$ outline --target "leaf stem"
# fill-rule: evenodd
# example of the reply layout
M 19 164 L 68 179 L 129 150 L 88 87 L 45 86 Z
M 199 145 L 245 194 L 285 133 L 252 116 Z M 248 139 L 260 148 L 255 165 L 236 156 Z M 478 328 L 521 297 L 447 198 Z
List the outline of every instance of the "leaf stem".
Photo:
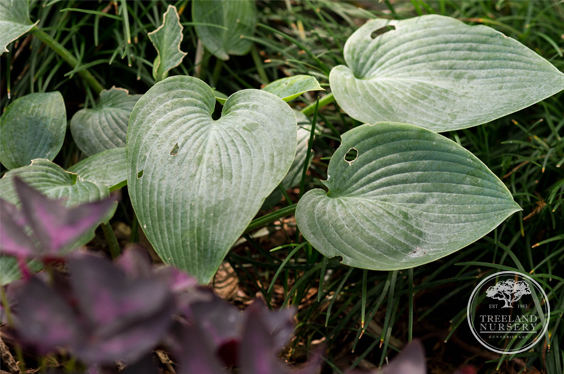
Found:
M 35 36 L 60 56 L 66 62 L 74 69 L 76 69 L 79 63 L 75 56 L 48 34 L 37 28 L 34 28 L 32 32 Z M 93 90 L 98 94 L 105 88 L 102 85 L 88 70 L 85 69 L 78 72 L 78 73 Z
M 319 105 L 318 109 L 320 109 L 334 102 L 335 100 L 333 93 L 330 93 L 326 95 L 319 99 Z M 314 113 L 316 109 L 316 102 L 314 102 L 302 109 L 301 112 L 306 115 L 310 115 Z
M 278 220 L 281 218 L 288 216 L 294 213 L 296 208 L 297 204 L 291 205 L 271 213 L 256 219 L 251 222 L 246 229 L 245 233 L 255 230 L 268 224 Z
M 104 235 L 109 246 L 110 252 L 112 259 L 114 259 L 118 257 L 121 253 L 120 247 L 116 237 L 110 224 L 108 223 L 102 223 L 101 226 L 104 233 Z

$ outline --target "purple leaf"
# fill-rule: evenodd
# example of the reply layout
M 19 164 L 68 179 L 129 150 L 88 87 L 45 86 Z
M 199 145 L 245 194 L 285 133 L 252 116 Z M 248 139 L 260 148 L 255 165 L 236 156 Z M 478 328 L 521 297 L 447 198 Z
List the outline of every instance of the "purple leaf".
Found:
M 22 211 L 29 225 L 42 246 L 41 252 L 51 255 L 56 255 L 58 251 L 79 237 L 102 220 L 115 202 L 113 198 L 109 198 L 90 203 L 81 204 L 73 208 L 67 208 L 62 200 L 51 200 L 25 183 L 19 177 L 14 177 L 14 182 L 22 207 Z
M 153 270 L 151 266 L 151 260 L 149 255 L 145 249 L 139 244 L 134 244 L 126 247 L 121 256 L 117 260 L 117 265 L 121 267 L 129 277 L 149 276 L 153 274 Z
M 240 364 L 241 374 L 286 374 L 290 372 L 290 368 L 286 365 L 282 363 L 278 356 L 278 351 L 275 337 L 270 332 L 270 328 L 268 324 L 265 320 L 264 305 L 255 302 L 245 310 L 246 320 L 240 351 Z
M 204 332 L 202 327 L 197 324 L 192 324 L 184 328 L 181 339 L 182 352 L 179 356 L 179 369 L 178 374 L 224 374 L 228 373 L 223 368 L 223 366 L 215 353 L 213 345 L 207 337 L 207 332 Z
M 172 322 L 172 315 L 175 311 L 175 304 L 173 296 L 166 283 L 154 277 L 128 278 L 123 270 L 102 259 L 91 256 L 69 260 L 69 268 L 71 275 L 71 282 L 81 310 L 92 327 L 92 334 L 89 344 L 76 349 L 77 356 L 86 362 L 108 363 L 118 359 L 130 360 L 134 361 L 156 345 L 166 333 Z
M 195 323 L 199 325 L 206 332 L 206 336 L 214 350 L 218 350 L 222 345 L 233 340 L 240 341 L 243 328 L 244 317 L 242 312 L 213 293 L 211 301 L 193 303 L 191 306 L 192 315 Z
M 83 340 L 84 336 L 74 312 L 61 296 L 49 288 L 40 279 L 32 278 L 18 291 L 17 302 L 17 309 L 16 328 L 19 338 L 31 345 L 44 354 L 53 351 L 57 347 L 62 347 L 72 345 Z

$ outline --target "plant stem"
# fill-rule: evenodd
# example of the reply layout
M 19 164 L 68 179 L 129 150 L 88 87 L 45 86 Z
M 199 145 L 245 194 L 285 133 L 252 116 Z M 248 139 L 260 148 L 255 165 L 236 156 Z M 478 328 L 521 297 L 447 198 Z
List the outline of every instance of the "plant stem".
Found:
M 69 52 L 66 48 L 57 42 L 56 40 L 46 33 L 34 27 L 33 32 L 34 36 L 35 36 L 60 56 L 74 69 L 78 66 L 79 63 L 75 56 Z M 94 91 L 98 94 L 105 88 L 101 84 L 88 70 L 84 69 L 78 72 L 78 73 Z
M 114 259 L 118 257 L 121 253 L 120 247 L 116 237 L 110 224 L 108 223 L 102 223 L 101 226 L 104 233 L 104 235 L 109 246 L 111 257 Z
M 245 231 L 245 233 L 255 230 L 279 219 L 290 215 L 294 213 L 297 205 L 294 204 L 276 211 L 254 220 L 249 224 Z
M 335 100 L 333 93 L 330 93 L 326 95 L 319 99 L 319 105 L 318 109 L 320 109 L 334 102 Z M 301 112 L 306 115 L 310 115 L 314 113 L 316 109 L 316 102 L 314 102 L 302 109 Z

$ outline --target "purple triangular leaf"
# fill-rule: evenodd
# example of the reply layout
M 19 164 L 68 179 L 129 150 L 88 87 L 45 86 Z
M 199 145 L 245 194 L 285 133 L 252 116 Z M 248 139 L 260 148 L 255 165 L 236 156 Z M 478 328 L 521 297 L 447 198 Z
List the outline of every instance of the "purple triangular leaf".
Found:
M 51 200 L 25 183 L 20 178 L 14 177 L 14 182 L 22 207 L 23 214 L 42 246 L 42 252 L 54 255 L 60 250 L 82 235 L 87 231 L 100 222 L 116 202 L 112 197 L 94 202 L 82 204 L 72 208 L 67 208 L 62 200 Z
M 245 327 L 240 347 L 240 356 L 239 361 L 241 374 L 286 374 L 290 372 L 290 368 L 286 365 L 282 363 L 278 356 L 279 350 L 275 348 L 277 344 L 275 338 L 271 333 L 270 328 L 265 320 L 263 310 L 264 306 L 256 302 L 245 310 Z
M 92 328 L 91 344 L 76 350 L 77 356 L 86 362 L 110 362 L 117 359 L 134 360 L 138 358 L 156 345 L 166 333 L 172 322 L 172 315 L 175 311 L 174 299 L 165 282 L 153 277 L 145 277 L 134 279 L 128 278 L 122 269 L 103 259 L 92 256 L 86 256 L 82 258 L 70 259 L 68 263 L 71 276 L 71 282 L 81 311 L 87 318 Z
M 179 369 L 178 374 L 226 374 L 227 372 L 223 369 L 223 365 L 218 358 L 212 343 L 206 337 L 207 333 L 198 324 L 194 324 L 185 327 L 182 333 L 181 343 L 182 347 L 182 353 L 178 356 L 179 364 Z
M 19 338 L 26 343 L 33 346 L 42 354 L 54 351 L 56 347 L 73 346 L 83 342 L 84 336 L 76 316 L 71 308 L 60 295 L 52 290 L 37 278 L 32 278 L 19 290 L 17 298 L 17 309 L 16 328 Z
M 127 275 L 131 277 L 150 276 L 153 272 L 151 265 L 151 260 L 149 255 L 145 249 L 139 244 L 134 244 L 126 247 L 121 256 L 117 260 L 117 265 L 121 267 Z
M 215 348 L 217 348 L 225 342 L 235 338 L 240 339 L 242 331 L 243 315 L 241 311 L 216 295 L 214 294 L 212 300 L 204 302 L 194 303 L 191 307 L 194 320 L 206 331 L 206 335 L 210 338 Z
M 294 330 L 294 317 L 296 313 L 295 308 L 283 309 L 275 311 L 268 310 L 266 306 L 262 300 L 258 299 L 257 298 L 249 308 L 256 308 L 261 314 L 262 319 L 272 337 L 273 348 L 278 351 L 283 349 L 287 345 Z

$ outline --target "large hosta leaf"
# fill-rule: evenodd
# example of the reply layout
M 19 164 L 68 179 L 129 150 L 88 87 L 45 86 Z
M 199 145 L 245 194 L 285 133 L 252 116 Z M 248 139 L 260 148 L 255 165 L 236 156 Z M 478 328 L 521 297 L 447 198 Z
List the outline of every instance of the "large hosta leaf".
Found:
M 0 0 L 0 56 L 5 52 L 8 52 L 7 45 L 32 29 L 39 21 L 34 24 L 30 21 L 28 1 L 18 0 Z
M 0 181 L 0 198 L 18 206 L 20 203 L 13 184 L 13 177 L 17 175 L 32 187 L 43 193 L 51 198 L 63 198 L 67 199 L 66 204 L 69 207 L 88 202 L 96 201 L 109 196 L 109 191 L 108 187 L 101 184 L 78 180 L 72 174 L 68 173 L 59 166 L 45 159 L 34 159 L 31 165 L 12 170 L 6 173 Z M 3 273 L 1 279 L 2 284 L 7 284 L 19 278 L 20 274 L 15 261 L 10 257 L 0 256 L 0 269 Z M 72 247 L 76 247 L 84 245 L 94 238 L 95 227 L 80 238 Z M 102 221 L 107 222 L 115 211 L 114 207 Z M 38 269 L 37 264 L 32 269 Z
M 243 232 L 269 194 L 281 181 L 290 167 L 295 151 L 297 126 L 293 112 L 284 101 L 272 94 L 258 90 L 242 90 L 231 96 L 225 103 L 220 120 L 211 119 L 215 104 L 214 92 L 200 79 L 180 76 L 166 79 L 152 87 L 137 103 L 131 115 L 128 131 L 127 153 L 129 193 L 139 221 L 152 245 L 163 260 L 187 271 L 204 283 L 209 281 L 232 245 Z
M 32 159 L 43 158 L 53 160 L 62 147 L 66 130 L 66 111 L 62 95 L 58 91 L 48 93 L 35 93 L 24 96 L 11 103 L 0 118 L 0 130 L 1 134 L 0 141 L 0 161 L 6 168 L 11 169 L 29 165 Z
M 180 22 L 178 13 L 175 6 L 169 5 L 167 11 L 163 16 L 163 23 L 158 29 L 148 34 L 158 53 L 153 65 L 153 76 L 156 81 L 164 79 L 168 74 L 169 70 L 179 65 L 187 54 L 181 51 L 180 47 L 183 37 L 182 32 L 183 28 Z
M 344 264 L 367 269 L 382 270 L 405 269 L 433 261 L 454 252 L 479 239 L 495 228 L 509 216 L 520 209 L 503 183 L 474 155 L 449 139 L 414 125 L 382 122 L 371 125 L 364 125 L 349 131 L 342 136 L 343 142 L 331 159 L 328 170 L 327 193 L 320 189 L 311 190 L 299 201 L 296 213 L 297 223 L 303 235 L 317 250 L 329 257 L 342 256 Z M 357 158 L 348 162 L 344 157 L 353 149 L 357 151 Z
M 127 177 L 126 148 L 122 147 L 108 150 L 87 158 L 69 168 L 67 172 L 76 173 L 79 181 L 88 181 L 107 186 L 112 191 L 120 188 L 126 185 Z
M 128 95 L 128 91 L 120 88 L 112 87 L 111 89 L 102 91 L 100 95 L 100 102 L 95 108 L 79 110 L 72 118 L 71 123 L 71 130 L 73 138 L 80 150 L 89 156 L 111 149 L 121 147 L 125 147 L 128 120 L 135 104 L 142 95 Z
M 344 52 L 347 66 L 336 66 L 330 73 L 330 86 L 338 103 L 351 117 L 364 122 L 391 121 L 412 123 L 437 132 L 467 128 L 488 122 L 531 105 L 564 89 L 564 75 L 547 61 L 515 40 L 486 26 L 469 26 L 453 18 L 434 15 L 429 15 L 401 21 L 372 20 L 357 30 L 347 41 Z M 386 25 L 392 25 L 396 28 L 373 38 L 373 32 L 385 31 Z
M 253 35 L 255 29 L 257 18 L 257 12 L 255 0 L 193 0 L 192 5 L 192 15 L 196 30 L 198 36 L 206 48 L 217 57 L 223 60 L 229 59 L 229 54 L 238 55 L 243 55 L 249 52 L 252 42 L 244 37 Z

